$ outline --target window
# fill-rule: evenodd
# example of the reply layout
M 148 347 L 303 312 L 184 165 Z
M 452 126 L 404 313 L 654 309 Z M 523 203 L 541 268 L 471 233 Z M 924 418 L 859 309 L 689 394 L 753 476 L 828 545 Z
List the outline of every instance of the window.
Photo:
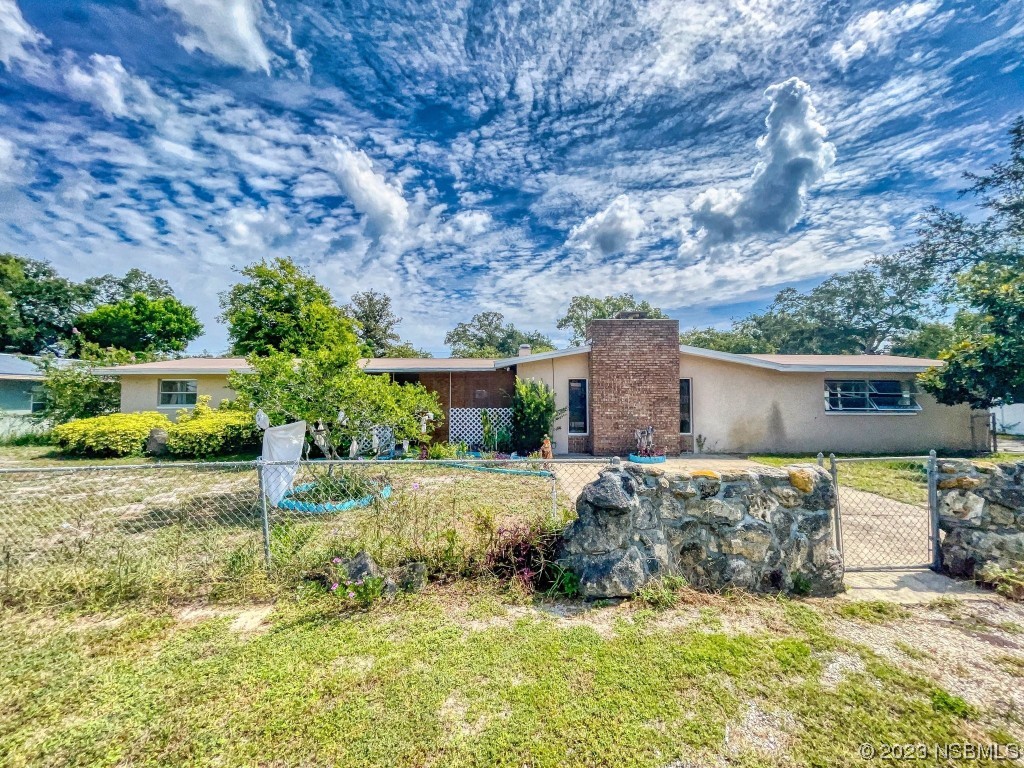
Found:
M 824 389 L 825 409 L 830 412 L 875 413 L 913 413 L 921 410 L 915 399 L 916 390 L 913 381 L 907 380 L 826 380 Z
M 568 401 L 569 434 L 588 434 L 588 407 L 587 379 L 570 379 L 568 383 L 569 390 Z
M 158 402 L 159 406 L 179 407 L 196 405 L 197 399 L 197 380 L 161 380 L 159 384 L 159 397 Z
M 34 414 L 42 412 L 46 408 L 45 394 L 42 389 L 36 389 L 29 392 L 30 402 L 30 412 Z
M 692 434 L 691 405 L 691 395 L 692 379 L 680 379 L 679 383 L 680 409 L 679 415 L 680 419 L 680 425 L 679 429 L 681 434 Z
M 394 373 L 392 376 L 392 381 L 399 384 L 418 384 L 420 380 L 419 374 L 413 373 Z

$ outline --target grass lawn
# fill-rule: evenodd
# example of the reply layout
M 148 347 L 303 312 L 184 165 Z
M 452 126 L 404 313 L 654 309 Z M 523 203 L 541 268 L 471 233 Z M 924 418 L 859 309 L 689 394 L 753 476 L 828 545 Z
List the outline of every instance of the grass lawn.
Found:
M 124 609 L 102 615 L 49 611 L 0 613 L 0 764 L 11 767 L 36 765 L 101 766 L 151 765 L 544 766 L 792 765 L 825 766 L 870 765 L 857 754 L 860 744 L 983 742 L 1021 742 L 1022 671 L 1020 625 L 969 614 L 948 600 L 943 613 L 933 609 L 889 610 L 874 604 L 803 602 L 744 596 L 708 596 L 682 590 L 675 608 L 656 612 L 638 601 L 608 606 L 524 602 L 495 585 L 458 582 L 360 612 L 343 612 L 327 598 L 305 594 L 262 607 Z M 910 765 L 955 765 L 930 759 Z
M 839 483 L 852 488 L 874 493 L 906 503 L 917 504 L 927 504 L 927 478 L 925 462 L 907 461 L 880 461 L 843 462 L 839 464 Z M 750 459 L 767 465 L 776 466 L 805 462 L 816 463 L 816 456 L 802 455 L 752 455 Z M 988 463 L 1015 461 L 1024 461 L 1024 454 L 998 453 L 978 458 L 973 460 Z

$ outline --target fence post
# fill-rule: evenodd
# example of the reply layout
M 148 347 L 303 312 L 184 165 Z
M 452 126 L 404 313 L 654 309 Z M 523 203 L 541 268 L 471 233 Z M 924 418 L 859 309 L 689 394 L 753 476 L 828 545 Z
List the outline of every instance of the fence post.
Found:
M 262 460 L 257 460 L 256 465 L 259 483 L 259 490 L 261 502 L 261 509 L 263 542 L 265 562 L 266 569 L 269 575 L 272 566 L 270 540 L 269 514 L 264 479 L 264 468 Z
M 834 525 L 835 533 L 836 547 L 840 554 L 840 556 L 844 556 L 842 533 L 842 529 L 840 499 L 838 477 L 838 465 L 834 453 L 829 453 L 830 467 L 830 472 L 834 486 L 835 492 Z
M 817 463 L 819 467 L 823 467 L 824 465 L 824 455 L 821 451 L 817 455 Z
M 998 453 L 998 428 L 996 415 L 993 411 L 990 415 L 991 444 L 992 452 L 994 453 Z
M 929 452 L 928 467 L 928 489 L 930 532 L 929 534 L 932 560 L 931 569 L 938 572 L 941 568 L 941 552 L 939 532 L 938 498 L 937 487 L 938 476 L 937 469 L 937 454 L 934 449 Z

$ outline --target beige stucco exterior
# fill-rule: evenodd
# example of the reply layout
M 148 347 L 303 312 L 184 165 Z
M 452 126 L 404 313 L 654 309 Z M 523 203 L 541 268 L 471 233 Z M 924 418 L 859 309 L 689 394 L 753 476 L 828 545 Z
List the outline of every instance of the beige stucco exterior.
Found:
M 228 375 L 219 374 L 140 375 L 121 376 L 121 412 L 160 411 L 173 420 L 181 406 L 158 406 L 159 382 L 163 379 L 193 379 L 197 381 L 198 396 L 208 395 L 211 399 L 210 405 L 215 408 L 225 399 L 233 399 L 234 393 L 228 386 Z
M 556 397 L 556 407 L 561 410 L 568 407 L 568 379 L 589 379 L 589 356 L 585 351 L 581 353 L 516 365 L 518 378 L 527 379 L 533 378 L 542 381 L 554 389 Z M 553 449 L 556 454 L 564 454 L 569 452 L 568 441 L 568 413 L 562 413 L 556 421 L 553 439 Z
M 919 453 L 934 450 L 971 450 L 985 447 L 985 412 L 977 412 L 972 438 L 972 413 L 968 406 L 944 406 L 922 393 L 916 397 L 923 410 L 914 414 L 839 414 L 826 412 L 823 393 L 825 379 L 911 379 L 914 374 L 872 373 L 811 373 L 781 372 L 683 354 L 680 360 L 680 378 L 692 378 L 693 434 L 706 437 L 705 452 L 754 453 L 830 453 Z

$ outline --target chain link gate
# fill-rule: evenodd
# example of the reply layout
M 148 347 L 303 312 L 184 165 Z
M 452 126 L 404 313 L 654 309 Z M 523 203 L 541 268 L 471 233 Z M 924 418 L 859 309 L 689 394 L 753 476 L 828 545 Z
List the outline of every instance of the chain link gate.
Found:
M 833 453 L 828 457 L 829 467 L 837 492 L 835 528 L 836 543 L 847 571 L 897 569 L 934 568 L 938 567 L 940 538 L 937 509 L 937 461 L 934 449 L 929 455 L 858 458 L 837 458 Z M 819 465 L 824 466 L 824 455 L 818 454 Z

